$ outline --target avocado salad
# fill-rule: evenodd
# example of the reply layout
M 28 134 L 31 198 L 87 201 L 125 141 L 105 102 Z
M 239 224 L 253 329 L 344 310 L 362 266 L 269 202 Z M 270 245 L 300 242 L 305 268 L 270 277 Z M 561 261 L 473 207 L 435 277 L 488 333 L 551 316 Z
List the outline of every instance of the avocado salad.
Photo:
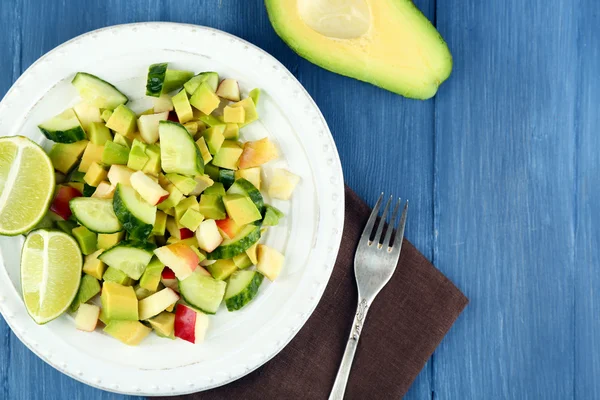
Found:
M 231 312 L 242 309 L 256 297 L 264 278 L 274 282 L 282 270 L 285 255 L 259 242 L 267 229 L 278 224 L 285 214 L 266 202 L 261 189 L 272 199 L 289 200 L 300 178 L 286 169 L 271 168 L 268 186 L 263 183 L 262 165 L 278 158 L 277 146 L 267 138 L 244 142 L 239 139 L 244 127 L 258 119 L 259 88 L 242 97 L 238 82 L 232 78 L 221 79 L 216 72 L 194 72 L 171 69 L 166 62 L 148 67 L 146 95 L 153 99 L 153 108 L 139 114 L 131 110 L 128 97 L 113 85 L 92 74 L 79 71 L 72 81 L 83 101 L 39 125 L 41 132 L 54 143 L 48 155 L 55 170 L 56 188 L 46 220 L 48 232 L 64 233 L 74 238 L 83 256 L 81 280 L 74 296 L 65 306 L 75 317 L 76 328 L 83 331 L 94 331 L 99 320 L 104 324 L 103 331 L 128 345 L 138 345 L 152 330 L 160 337 L 185 340 L 192 343 L 203 342 L 212 315 L 219 310 L 221 303 Z

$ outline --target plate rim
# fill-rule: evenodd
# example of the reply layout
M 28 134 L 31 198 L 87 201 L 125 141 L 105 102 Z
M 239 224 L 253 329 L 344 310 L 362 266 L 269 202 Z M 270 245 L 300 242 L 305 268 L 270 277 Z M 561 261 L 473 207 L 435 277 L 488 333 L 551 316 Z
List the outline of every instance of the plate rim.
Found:
M 58 371 L 82 383 L 105 391 L 122 394 L 142 396 L 164 395 L 169 396 L 181 395 L 200 392 L 225 385 L 243 377 L 259 368 L 269 361 L 282 351 L 304 326 L 318 305 L 329 282 L 341 243 L 344 224 L 345 198 L 343 172 L 336 144 L 327 123 L 318 106 L 304 87 L 292 73 L 280 61 L 263 49 L 237 36 L 221 30 L 206 26 L 193 24 L 161 21 L 154 22 L 142 22 L 113 25 L 86 32 L 60 44 L 41 56 L 24 71 L 8 90 L 0 102 L 0 114 L 8 98 L 15 95 L 15 91 L 21 83 L 33 69 L 62 48 L 88 37 L 108 31 L 141 27 L 156 27 L 153 29 L 179 28 L 206 31 L 240 43 L 255 52 L 259 53 L 269 61 L 285 72 L 291 81 L 299 88 L 303 98 L 310 104 L 322 125 L 328 144 L 332 146 L 333 161 L 329 168 L 338 179 L 330 184 L 336 187 L 333 194 L 338 196 L 337 200 L 341 206 L 341 215 L 337 220 L 338 224 L 335 226 L 328 250 L 335 254 L 326 264 L 330 264 L 327 273 L 327 277 L 322 286 L 316 289 L 315 298 L 311 305 L 309 312 L 300 318 L 301 322 L 295 327 L 293 333 L 285 340 L 270 354 L 253 367 L 222 381 L 199 388 L 178 388 L 167 393 L 142 390 L 127 390 L 111 387 L 107 384 L 101 383 L 61 367 L 44 355 L 38 344 L 29 342 L 16 327 L 12 313 L 3 307 L 6 297 L 0 292 L 0 312 L 3 316 L 5 321 L 17 338 L 38 357 Z M 7 276 L 6 268 L 0 268 L 0 272 Z

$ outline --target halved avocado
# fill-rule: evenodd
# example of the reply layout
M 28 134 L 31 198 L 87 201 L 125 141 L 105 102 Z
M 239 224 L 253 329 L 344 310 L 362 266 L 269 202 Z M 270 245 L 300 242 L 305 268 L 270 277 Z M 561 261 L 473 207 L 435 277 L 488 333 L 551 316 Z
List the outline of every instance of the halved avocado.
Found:
M 448 78 L 452 69 L 452 57 L 446 43 L 435 28 L 410 0 L 347 0 L 343 2 L 330 0 L 264 0 L 272 24 L 278 35 L 299 55 L 324 68 L 334 72 L 368 82 L 409 98 L 426 99 L 433 97 L 441 83 Z

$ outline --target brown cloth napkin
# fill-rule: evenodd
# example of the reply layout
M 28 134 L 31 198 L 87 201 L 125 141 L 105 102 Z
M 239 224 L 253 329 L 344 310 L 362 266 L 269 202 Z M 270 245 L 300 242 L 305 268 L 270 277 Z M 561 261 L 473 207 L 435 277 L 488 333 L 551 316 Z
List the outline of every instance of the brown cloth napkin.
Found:
M 376 298 L 370 309 L 362 333 L 345 395 L 345 399 L 400 399 L 406 392 L 442 339 L 467 304 L 469 300 L 409 242 L 405 238 L 398 267 L 392 279 Z M 178 398 L 192 400 L 237 399 L 252 400 L 291 399 L 327 399 L 332 388 L 349 334 L 357 304 L 357 294 L 353 265 L 355 249 L 371 210 L 352 190 L 346 187 L 345 225 L 340 250 L 330 281 L 318 306 L 305 325 L 291 342 L 275 357 L 257 370 L 238 380 L 222 387 Z

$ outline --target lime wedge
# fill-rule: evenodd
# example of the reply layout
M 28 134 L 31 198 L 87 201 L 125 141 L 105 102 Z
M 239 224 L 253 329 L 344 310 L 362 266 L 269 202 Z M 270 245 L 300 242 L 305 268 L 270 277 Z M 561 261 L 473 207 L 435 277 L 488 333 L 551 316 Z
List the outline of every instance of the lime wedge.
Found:
M 28 138 L 20 136 L 0 138 L 0 235 L 14 236 L 29 231 L 39 223 L 47 212 L 54 191 L 55 179 L 53 167 L 49 158 L 42 148 Z
M 83 260 L 81 252 L 77 243 L 73 237 L 62 232 L 40 229 L 29 234 L 23 246 L 21 261 L 21 276 L 22 292 L 27 311 L 37 324 L 44 324 L 56 318 L 65 312 L 76 296 L 80 283 Z

